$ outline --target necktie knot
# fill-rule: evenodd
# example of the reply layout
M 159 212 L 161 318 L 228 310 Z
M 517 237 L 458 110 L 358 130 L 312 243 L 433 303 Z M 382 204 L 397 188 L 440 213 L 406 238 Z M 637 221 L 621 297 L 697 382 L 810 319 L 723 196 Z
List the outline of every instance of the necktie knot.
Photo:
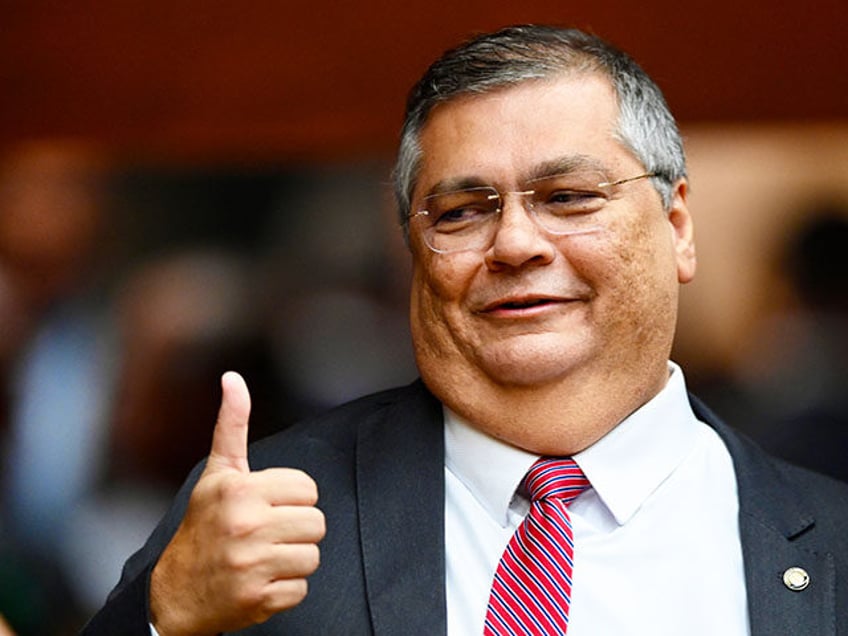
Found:
M 589 487 L 590 483 L 574 460 L 570 458 L 542 457 L 531 467 L 524 479 L 524 485 L 532 501 L 538 501 L 544 499 L 557 499 L 569 504 Z

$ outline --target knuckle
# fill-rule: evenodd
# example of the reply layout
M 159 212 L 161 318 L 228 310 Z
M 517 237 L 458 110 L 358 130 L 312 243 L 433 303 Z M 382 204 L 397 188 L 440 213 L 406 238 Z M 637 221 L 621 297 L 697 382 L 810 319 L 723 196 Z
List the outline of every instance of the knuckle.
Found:
M 299 469 L 288 469 L 289 480 L 292 491 L 296 493 L 299 499 L 312 505 L 318 501 L 318 490 L 316 482 L 305 472 Z
M 314 508 L 315 514 L 316 515 L 315 522 L 315 528 L 316 540 L 322 540 L 326 534 L 326 518 L 324 514 L 320 509 Z
M 308 584 L 305 578 L 300 578 L 296 579 L 291 579 L 287 581 L 284 590 L 286 591 L 281 595 L 280 602 L 286 607 L 291 607 L 300 603 L 305 599 L 308 593 Z
M 225 530 L 227 535 L 234 538 L 242 538 L 251 535 L 257 530 L 258 526 L 256 521 L 242 515 L 238 515 L 230 519 L 226 525 Z
M 316 571 L 320 565 L 321 561 L 321 557 L 320 550 L 317 545 L 312 544 L 310 548 L 307 565 L 309 572 L 312 573 Z
M 249 493 L 251 489 L 249 475 L 234 474 L 236 475 L 228 475 L 228 478 L 220 481 L 219 488 L 219 496 L 222 501 L 233 501 L 237 502 L 243 500 Z
M 314 542 L 320 541 L 326 535 L 326 522 L 324 514 L 319 509 L 312 507 L 305 507 L 297 511 L 297 516 L 296 523 L 293 524 L 303 541 Z
M 261 601 L 252 608 L 254 615 L 254 622 L 262 622 L 275 613 L 291 608 L 301 603 L 308 594 L 308 585 L 305 578 L 294 578 L 275 582 L 264 589 Z
M 252 613 L 262 606 L 265 600 L 263 590 L 257 583 L 248 583 L 246 582 L 238 587 L 234 595 L 234 600 L 236 605 L 243 610 Z
M 316 544 L 303 544 L 298 546 L 296 560 L 297 570 L 305 575 L 310 574 L 317 570 L 320 564 L 320 550 Z
M 224 553 L 223 561 L 226 569 L 236 573 L 248 573 L 256 566 L 257 562 L 251 552 L 247 550 L 238 548 L 232 548 Z M 246 591 L 250 591 L 250 586 L 246 584 L 241 587 Z
M 302 602 L 306 597 L 308 593 L 308 582 L 304 579 L 298 579 L 293 581 L 293 584 L 291 594 L 292 604 L 296 604 Z

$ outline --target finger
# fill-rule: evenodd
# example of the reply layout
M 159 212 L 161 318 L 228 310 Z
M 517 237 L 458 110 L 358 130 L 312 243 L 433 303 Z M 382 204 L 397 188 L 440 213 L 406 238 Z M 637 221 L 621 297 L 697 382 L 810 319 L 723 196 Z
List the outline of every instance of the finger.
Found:
M 212 445 L 206 469 L 206 473 L 229 469 L 233 469 L 246 473 L 250 471 L 247 457 L 248 425 L 251 404 L 249 392 L 245 382 L 239 374 L 234 372 L 227 372 L 221 378 L 222 398 L 217 421 L 213 433 Z
M 320 564 L 320 549 L 315 543 L 303 543 L 301 544 L 281 544 L 274 547 L 265 566 L 267 570 L 266 576 L 270 579 L 278 581 L 308 577 L 316 571 Z
M 306 473 L 298 469 L 280 467 L 276 467 L 255 472 L 250 475 L 254 492 L 264 500 L 272 505 L 293 505 L 314 506 L 318 500 L 318 491 L 316 482 Z
M 260 611 L 265 615 L 261 617 L 264 620 L 277 613 L 294 607 L 304 600 L 308 592 L 308 584 L 306 578 L 290 578 L 271 581 L 264 586 Z
M 271 509 L 267 517 L 267 522 L 260 534 L 262 539 L 274 544 L 297 543 L 318 543 L 324 538 L 326 531 L 326 522 L 323 512 L 317 508 L 309 506 L 278 506 Z
M 254 581 L 245 585 L 240 594 L 236 594 L 235 598 L 238 615 L 235 620 L 228 621 L 234 630 L 251 623 L 255 624 L 262 623 L 275 614 L 295 606 L 304 600 L 308 591 L 308 586 L 306 578 L 302 577 L 271 579 L 264 582 Z M 227 628 L 222 622 L 215 626 Z

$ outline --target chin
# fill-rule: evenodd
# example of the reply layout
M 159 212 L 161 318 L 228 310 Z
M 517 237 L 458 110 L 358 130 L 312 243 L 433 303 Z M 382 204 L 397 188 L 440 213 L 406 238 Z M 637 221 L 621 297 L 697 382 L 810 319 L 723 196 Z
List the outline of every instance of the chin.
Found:
M 480 368 L 497 384 L 526 387 L 536 387 L 557 382 L 572 373 L 589 355 L 584 346 L 568 346 L 562 343 L 558 343 L 554 346 L 495 347 L 480 353 Z

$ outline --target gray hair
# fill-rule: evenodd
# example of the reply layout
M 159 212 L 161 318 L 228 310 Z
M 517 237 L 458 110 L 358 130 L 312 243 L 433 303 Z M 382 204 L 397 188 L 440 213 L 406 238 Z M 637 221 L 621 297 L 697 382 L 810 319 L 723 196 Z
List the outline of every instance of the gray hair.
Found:
M 447 52 L 430 66 L 409 94 L 394 175 L 395 194 L 402 225 L 406 227 L 421 161 L 420 134 L 431 111 L 439 104 L 464 95 L 487 93 L 528 81 L 545 79 L 568 72 L 600 73 L 609 79 L 615 91 L 619 110 L 616 137 L 655 177 L 651 179 L 667 210 L 671 206 L 673 194 L 673 183 L 687 174 L 681 135 L 659 88 L 631 57 L 599 38 L 576 29 L 566 29 L 547 26 L 523 25 L 504 28 L 496 32 L 478 36 Z

